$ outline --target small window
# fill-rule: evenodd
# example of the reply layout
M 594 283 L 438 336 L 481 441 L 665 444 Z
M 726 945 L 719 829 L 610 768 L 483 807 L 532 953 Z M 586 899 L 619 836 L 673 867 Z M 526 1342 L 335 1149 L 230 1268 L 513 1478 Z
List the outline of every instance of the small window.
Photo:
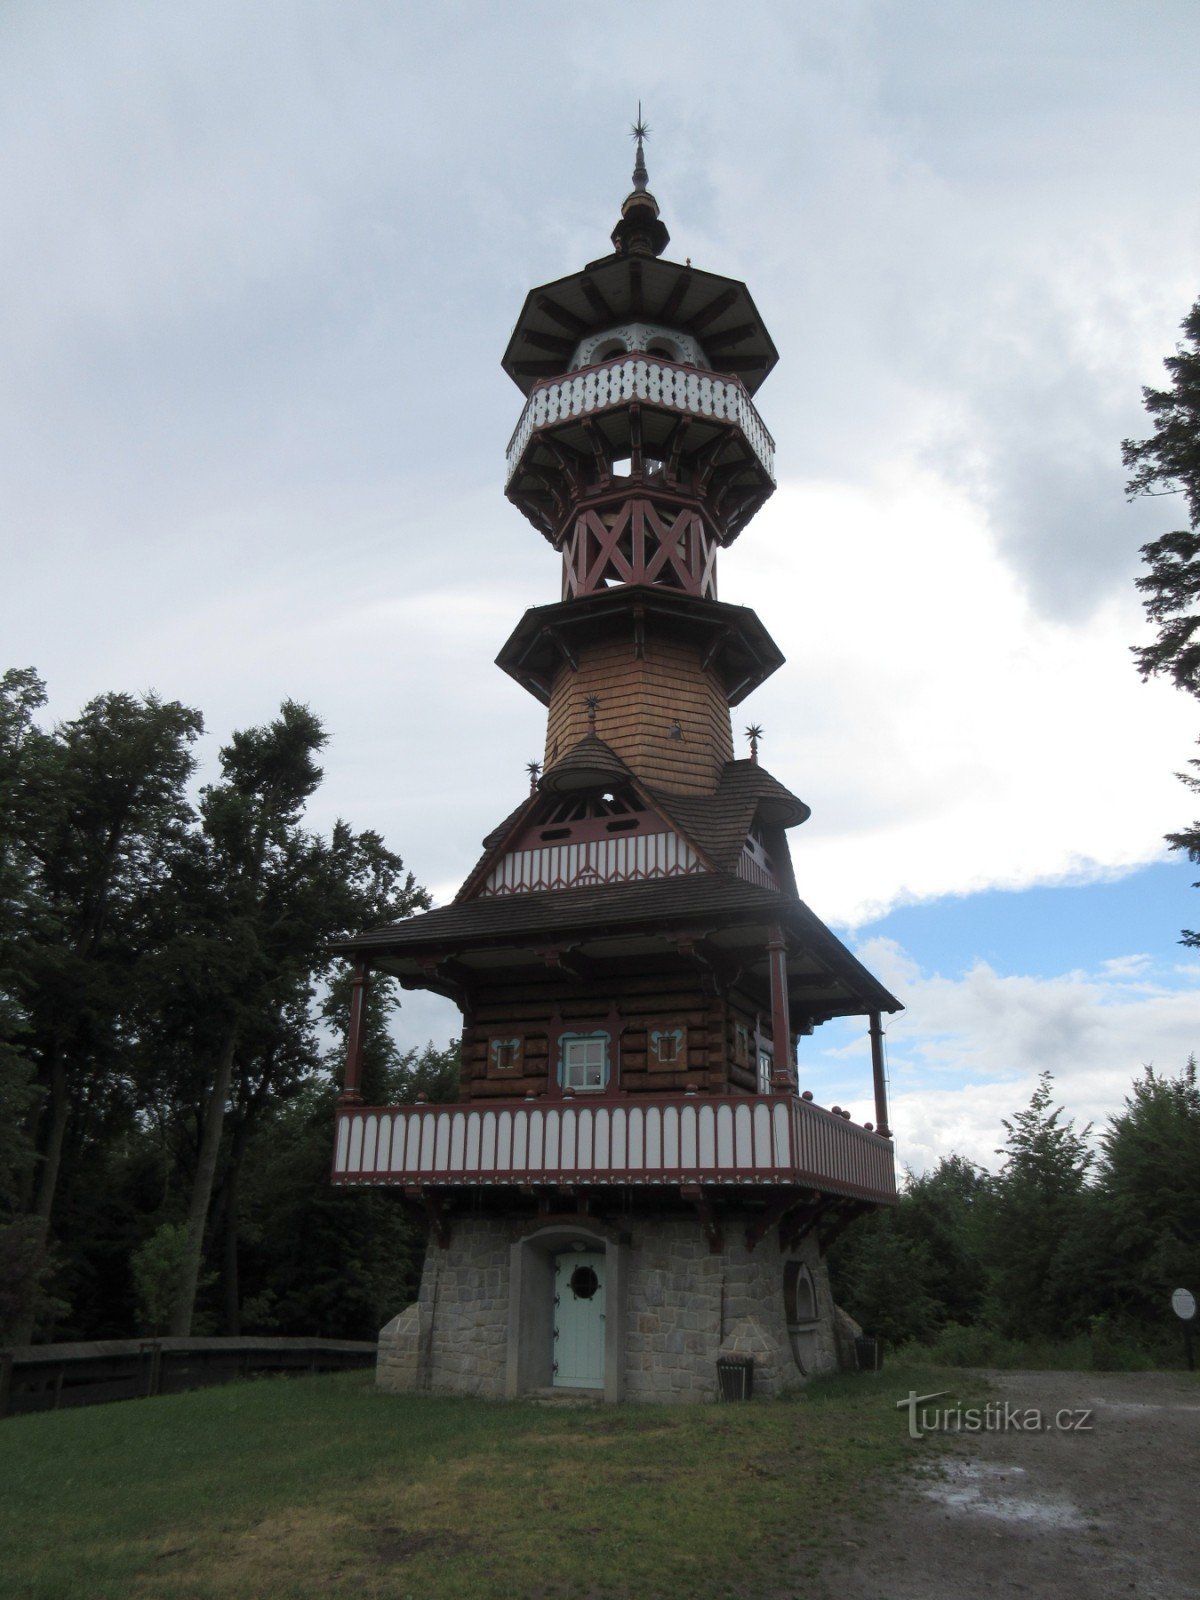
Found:
M 654 1027 L 648 1030 L 648 1054 L 651 1061 L 657 1065 L 680 1066 L 686 1063 L 686 1030 L 682 1027 Z
M 773 1052 L 766 1048 L 760 1039 L 758 1051 L 758 1063 L 757 1072 L 759 1093 L 765 1094 L 770 1093 L 772 1088 L 773 1062 Z
M 561 1082 L 564 1089 L 574 1092 L 600 1093 L 607 1085 L 609 1078 L 609 1034 L 601 1032 L 586 1034 L 563 1035 L 561 1051 Z
M 748 1066 L 752 1058 L 752 1046 L 751 1033 L 748 1024 L 735 1020 L 734 1027 L 734 1058 L 737 1063 Z
M 489 1042 L 489 1055 L 488 1060 L 490 1073 L 518 1073 L 523 1067 L 523 1040 L 517 1036 L 507 1038 L 492 1038 Z

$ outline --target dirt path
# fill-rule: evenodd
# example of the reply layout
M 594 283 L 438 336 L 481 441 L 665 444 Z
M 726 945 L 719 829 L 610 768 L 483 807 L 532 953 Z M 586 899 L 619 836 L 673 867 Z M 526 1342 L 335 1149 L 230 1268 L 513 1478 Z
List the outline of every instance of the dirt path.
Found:
M 827 1600 L 972 1600 L 978 1596 L 1032 1600 L 1200 1600 L 1200 1384 L 1185 1374 L 990 1373 L 993 1422 L 1007 1419 L 1008 1427 L 957 1435 L 866 1521 L 846 1528 L 807 1594 Z M 1042 1432 L 1011 1426 L 1032 1408 L 1044 1417 Z M 1073 1412 L 1070 1428 L 1054 1426 L 1058 1413 Z M 929 1409 L 955 1406 L 951 1397 L 926 1402 Z

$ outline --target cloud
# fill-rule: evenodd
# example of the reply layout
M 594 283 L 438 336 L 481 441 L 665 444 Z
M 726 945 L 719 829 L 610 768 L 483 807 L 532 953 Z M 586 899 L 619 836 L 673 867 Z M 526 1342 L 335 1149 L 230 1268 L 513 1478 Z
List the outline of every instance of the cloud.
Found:
M 1147 1065 L 1174 1075 L 1197 1047 L 1200 962 L 1154 964 L 1145 955 L 1107 961 L 1094 971 L 1070 971 L 1050 978 L 998 972 L 981 961 L 956 978 L 927 974 L 893 940 L 874 938 L 855 949 L 860 959 L 903 999 L 907 1010 L 887 1020 L 886 1035 L 892 1121 L 900 1163 L 921 1172 L 954 1152 L 995 1171 L 1004 1137 L 1003 1120 L 1027 1105 L 1041 1071 L 1053 1073 L 1055 1096 L 1080 1127 L 1090 1122 L 1099 1130 L 1122 1106 L 1131 1084 Z M 868 1052 L 847 1024 L 845 1041 L 823 1052 L 820 1031 L 802 1054 L 802 1073 L 820 1100 L 844 1104 L 857 1120 L 873 1119 Z

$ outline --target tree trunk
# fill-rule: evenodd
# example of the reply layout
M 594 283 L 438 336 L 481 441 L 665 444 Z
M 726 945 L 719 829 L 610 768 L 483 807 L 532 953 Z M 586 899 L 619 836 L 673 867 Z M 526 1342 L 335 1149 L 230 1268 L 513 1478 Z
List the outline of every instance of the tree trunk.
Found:
M 212 1089 L 206 1111 L 188 1213 L 186 1240 L 177 1296 L 172 1312 L 170 1331 L 172 1337 L 190 1337 L 203 1251 L 205 1226 L 211 1201 L 226 1105 L 231 1087 L 236 1040 L 236 1024 L 230 1029 L 218 1060 Z
M 66 1070 L 56 1053 L 52 1062 L 50 1074 L 50 1114 L 46 1147 L 33 1215 L 38 1224 L 37 1255 L 38 1268 L 44 1263 L 50 1228 L 50 1222 L 60 1172 L 70 1105 Z M 31 1309 L 13 1327 L 12 1344 L 25 1345 L 33 1342 L 34 1314 Z
M 225 1332 L 227 1336 L 238 1337 L 241 1332 L 238 1244 L 239 1207 L 238 1196 L 240 1158 L 229 1173 L 224 1220 L 224 1260 L 223 1283 Z

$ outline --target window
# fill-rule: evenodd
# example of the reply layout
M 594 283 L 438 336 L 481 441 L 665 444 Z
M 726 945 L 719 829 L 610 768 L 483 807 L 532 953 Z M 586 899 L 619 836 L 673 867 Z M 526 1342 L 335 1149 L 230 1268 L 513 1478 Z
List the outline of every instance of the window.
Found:
M 586 1034 L 564 1034 L 562 1038 L 560 1076 L 563 1089 L 575 1092 L 600 1092 L 607 1086 L 609 1078 L 609 1035 L 605 1031 Z
M 748 1066 L 752 1058 L 752 1052 L 751 1033 L 748 1024 L 740 1021 L 734 1021 L 734 1058 L 737 1063 Z
M 523 1063 L 523 1041 L 519 1036 L 506 1038 L 492 1038 L 489 1042 L 488 1067 L 490 1073 L 512 1073 L 521 1071 Z
M 758 1080 L 758 1092 L 763 1095 L 772 1092 L 773 1058 L 773 1049 L 767 1046 L 760 1038 L 758 1046 L 757 1074 Z
M 651 1062 L 661 1065 L 679 1066 L 686 1064 L 686 1030 L 682 1027 L 651 1027 L 648 1031 L 648 1054 Z

